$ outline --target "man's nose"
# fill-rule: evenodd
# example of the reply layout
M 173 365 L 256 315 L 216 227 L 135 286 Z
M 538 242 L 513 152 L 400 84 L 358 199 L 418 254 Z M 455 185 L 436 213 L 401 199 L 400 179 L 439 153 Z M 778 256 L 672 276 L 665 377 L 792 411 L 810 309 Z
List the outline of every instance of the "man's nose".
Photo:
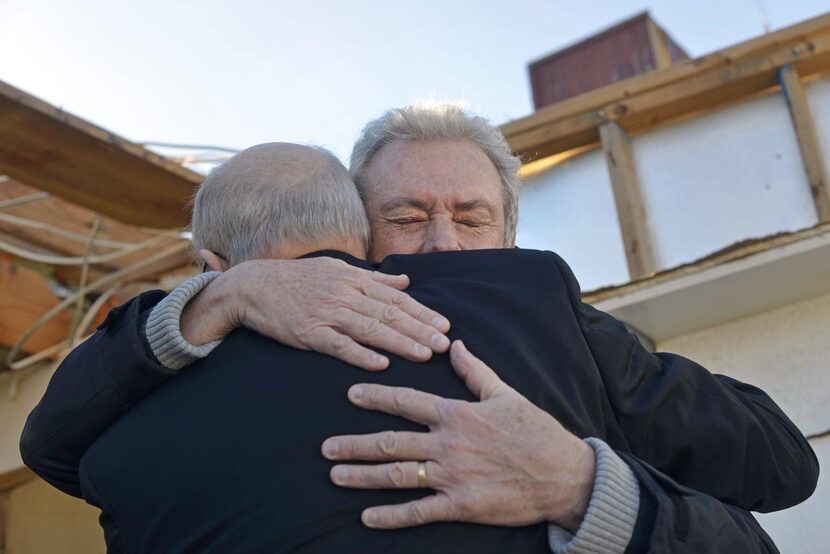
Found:
M 455 224 L 450 218 L 436 217 L 431 220 L 425 245 L 425 252 L 448 251 L 461 250 L 459 238 Z

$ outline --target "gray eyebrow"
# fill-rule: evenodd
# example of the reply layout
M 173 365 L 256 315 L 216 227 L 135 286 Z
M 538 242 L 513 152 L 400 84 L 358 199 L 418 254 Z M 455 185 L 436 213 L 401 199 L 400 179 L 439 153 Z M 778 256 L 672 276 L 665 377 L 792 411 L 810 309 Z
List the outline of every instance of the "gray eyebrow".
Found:
M 456 204 L 456 208 L 460 211 L 471 211 L 476 209 L 483 208 L 487 210 L 491 216 L 495 216 L 494 208 L 491 204 L 483 198 L 476 198 L 474 199 Z
M 401 197 L 389 201 L 381 205 L 381 211 L 387 211 L 402 207 L 412 207 L 427 211 L 429 210 L 430 206 L 422 200 L 410 197 Z
M 432 205 L 420 199 L 411 197 L 399 197 L 391 200 L 381 205 L 381 211 L 386 212 L 401 207 L 411 207 L 425 211 L 429 211 Z M 480 197 L 455 204 L 456 210 L 464 212 L 479 209 L 485 209 L 491 217 L 495 217 L 495 209 L 486 199 Z

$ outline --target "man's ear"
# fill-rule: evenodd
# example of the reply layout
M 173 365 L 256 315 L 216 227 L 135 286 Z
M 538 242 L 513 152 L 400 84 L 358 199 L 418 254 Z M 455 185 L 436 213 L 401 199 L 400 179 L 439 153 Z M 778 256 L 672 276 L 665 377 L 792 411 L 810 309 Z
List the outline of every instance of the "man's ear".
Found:
M 213 252 L 206 249 L 201 249 L 199 252 L 199 256 L 206 266 L 208 268 L 213 271 L 225 272 L 228 268 L 228 263 Z

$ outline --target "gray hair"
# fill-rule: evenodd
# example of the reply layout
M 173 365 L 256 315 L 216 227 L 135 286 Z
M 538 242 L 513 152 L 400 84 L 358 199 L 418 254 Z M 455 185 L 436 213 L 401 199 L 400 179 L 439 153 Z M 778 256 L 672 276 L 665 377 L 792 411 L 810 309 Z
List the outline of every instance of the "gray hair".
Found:
M 232 266 L 246 260 L 265 257 L 282 243 L 290 241 L 313 246 L 327 240 L 336 241 L 352 238 L 369 248 L 369 225 L 361 199 L 347 170 L 333 154 L 323 148 L 273 143 L 251 147 L 211 171 L 194 196 L 192 221 L 193 247 L 196 252 L 203 248 L 222 254 Z
M 356 185 L 362 196 L 366 193 L 366 171 L 376 153 L 385 145 L 395 140 L 434 140 L 443 139 L 468 141 L 479 147 L 489 158 L 500 175 L 503 186 L 502 196 L 504 207 L 505 231 L 505 246 L 514 241 L 518 217 L 518 198 L 521 182 L 519 176 L 520 160 L 511 150 L 501 131 L 482 117 L 474 115 L 456 104 L 444 103 L 440 104 L 417 104 L 390 110 L 366 125 L 354 146 L 350 162 L 350 169 Z

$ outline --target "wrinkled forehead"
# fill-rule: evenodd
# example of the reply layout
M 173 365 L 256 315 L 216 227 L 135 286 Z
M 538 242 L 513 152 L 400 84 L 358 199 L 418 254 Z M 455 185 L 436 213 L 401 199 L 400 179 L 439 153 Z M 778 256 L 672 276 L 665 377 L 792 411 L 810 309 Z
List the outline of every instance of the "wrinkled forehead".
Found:
M 487 204 L 500 210 L 503 206 L 501 177 L 489 157 L 476 145 L 467 141 L 444 140 L 419 141 L 413 140 L 398 140 L 387 144 L 376 153 L 366 171 L 366 186 L 364 191 L 368 207 L 381 208 L 402 200 L 417 201 L 423 204 L 442 203 L 450 205 Z

